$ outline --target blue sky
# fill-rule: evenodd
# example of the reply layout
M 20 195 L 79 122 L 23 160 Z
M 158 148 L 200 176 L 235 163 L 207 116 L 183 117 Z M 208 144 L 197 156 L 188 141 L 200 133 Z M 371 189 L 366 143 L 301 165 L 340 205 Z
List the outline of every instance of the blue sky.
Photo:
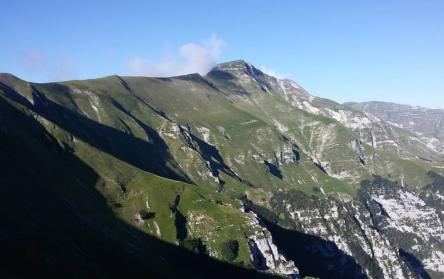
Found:
M 313 94 L 341 102 L 352 101 L 381 100 L 440 108 L 444 108 L 444 1 L 394 1 L 390 0 L 370 1 L 177 1 L 18 1 L 1 0 L 0 8 L 0 72 L 9 72 L 27 80 L 41 82 L 70 79 L 92 78 L 114 74 L 127 75 L 159 75 L 180 74 L 188 71 L 203 72 L 215 63 L 242 58 L 257 66 L 295 80 Z

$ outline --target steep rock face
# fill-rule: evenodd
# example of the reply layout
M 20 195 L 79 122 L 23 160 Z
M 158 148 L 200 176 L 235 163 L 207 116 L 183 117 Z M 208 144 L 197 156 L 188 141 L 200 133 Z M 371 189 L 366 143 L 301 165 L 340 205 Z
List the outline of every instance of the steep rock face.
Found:
M 403 189 L 398 186 L 389 184 L 384 184 L 377 187 L 373 186 L 369 188 L 367 194 L 367 207 L 373 217 L 373 224 L 389 238 L 404 253 L 408 253 L 419 259 L 422 263 L 425 270 L 431 274 L 437 276 L 444 276 L 444 229 L 442 212 L 424 199 L 422 199 L 420 194 Z M 439 192 L 434 192 L 432 195 L 440 196 Z M 414 264 L 407 260 L 408 264 Z
M 348 147 L 349 147 L 357 153 L 359 161 L 362 165 L 366 165 L 366 160 L 365 156 L 363 152 L 364 151 L 364 147 L 362 141 L 358 139 L 354 139 L 356 140 L 352 140 L 348 145 Z
M 289 199 L 277 196 L 274 205 L 283 208 L 285 217 L 293 230 L 319 237 L 330 244 L 320 245 L 319 251 L 324 257 L 324 261 L 336 267 L 344 276 L 356 273 L 356 266 L 369 277 L 400 278 L 407 278 L 408 274 L 405 266 L 400 259 L 397 249 L 393 247 L 387 237 L 378 233 L 371 225 L 370 219 L 355 204 L 328 199 L 309 199 L 302 203 L 300 199 L 307 199 L 296 193 L 285 194 Z M 322 273 L 322 275 L 333 274 L 333 270 Z M 353 264 L 352 258 L 357 262 Z M 305 270 L 300 266 L 301 271 Z
M 323 255 L 320 260 L 335 266 L 337 272 L 345 274 L 357 273 L 356 266 L 367 276 L 371 278 L 409 278 L 416 276 L 439 278 L 444 276 L 443 239 L 444 234 L 443 217 L 443 212 L 432 203 L 442 198 L 442 189 L 437 186 L 440 182 L 436 182 L 439 176 L 434 183 L 423 188 L 419 194 L 378 177 L 373 183 L 364 183 L 361 190 L 361 202 L 351 201 L 338 198 L 325 198 L 307 197 L 304 193 L 295 191 L 279 192 L 273 196 L 270 202 L 274 214 L 279 216 L 278 222 L 296 232 L 288 231 L 287 241 L 281 239 L 277 243 L 286 248 L 289 258 L 295 262 L 303 275 L 320 276 L 332 276 L 327 269 L 319 271 L 313 270 L 309 263 L 302 261 L 288 246 L 297 245 L 293 248 L 301 253 L 309 246 L 308 253 L 319 253 Z M 297 232 L 318 237 L 323 240 L 311 245 L 300 241 L 304 236 L 300 236 Z M 279 230 L 271 229 L 271 232 L 279 234 Z M 347 260 L 351 258 L 357 263 Z
M 273 241 L 271 234 L 264 225 L 263 226 L 255 213 L 249 211 L 250 217 L 249 225 L 255 228 L 255 233 L 250 236 L 249 239 L 250 255 L 251 261 L 255 267 L 261 270 L 266 270 L 269 272 L 291 278 L 299 278 L 299 271 L 293 261 L 285 259 L 287 258 L 278 251 L 278 248 Z

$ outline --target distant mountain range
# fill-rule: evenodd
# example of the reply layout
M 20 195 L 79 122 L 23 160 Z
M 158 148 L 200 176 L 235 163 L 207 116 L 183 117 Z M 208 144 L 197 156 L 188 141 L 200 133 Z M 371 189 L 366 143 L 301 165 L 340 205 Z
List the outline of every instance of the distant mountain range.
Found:
M 396 104 L 394 103 L 381 102 L 373 101 L 373 102 L 351 103 L 345 103 L 346 106 L 372 114 L 380 118 L 385 121 L 414 133 L 425 141 L 429 143 L 430 147 L 441 153 L 444 153 L 444 110 L 440 109 L 431 109 L 422 107 Z
M 195 74 L 166 78 L 109 76 L 104 78 L 40 84 L 28 82 L 9 74 L 0 74 L 0 206 L 2 257 L 4 278 L 34 275 L 83 278 L 88 277 L 223 278 L 313 277 L 328 278 L 443 278 L 444 271 L 444 148 L 443 111 L 376 102 L 343 104 L 311 95 L 293 80 L 270 77 L 243 59 L 217 65 L 205 76 Z

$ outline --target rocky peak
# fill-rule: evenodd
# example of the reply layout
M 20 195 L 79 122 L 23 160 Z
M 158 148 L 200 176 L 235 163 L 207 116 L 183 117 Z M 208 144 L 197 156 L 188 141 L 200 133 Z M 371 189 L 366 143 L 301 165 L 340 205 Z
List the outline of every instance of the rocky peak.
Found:
M 217 70 L 229 72 L 234 74 L 245 73 L 250 73 L 254 70 L 261 72 L 251 64 L 251 63 L 241 59 L 222 63 L 221 63 L 215 66 L 212 70 L 212 71 Z
M 249 62 L 242 60 L 233 61 L 222 63 L 215 66 L 207 75 L 208 77 L 224 81 L 229 81 L 238 85 L 244 88 L 251 89 L 251 87 L 255 87 L 261 91 L 282 96 L 288 101 L 292 101 L 293 97 L 300 98 L 304 100 L 311 100 L 314 98 L 306 92 L 303 88 L 294 81 L 289 79 L 282 79 L 266 74 Z
M 254 83 L 266 91 L 269 91 L 272 87 L 271 83 L 276 83 L 276 79 L 272 77 L 265 74 L 250 63 L 243 60 L 237 60 L 233 61 L 227 62 L 216 65 L 208 74 L 208 75 L 212 77 L 222 78 L 228 80 L 234 81 L 234 80 L 244 86 L 248 84 Z

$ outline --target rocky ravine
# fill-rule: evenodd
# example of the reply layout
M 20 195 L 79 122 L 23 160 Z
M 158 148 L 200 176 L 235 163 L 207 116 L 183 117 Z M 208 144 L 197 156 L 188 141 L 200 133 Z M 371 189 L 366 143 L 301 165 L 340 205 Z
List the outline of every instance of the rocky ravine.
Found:
M 360 194 L 361 202 L 346 199 L 326 197 L 325 198 L 309 197 L 302 192 L 292 190 L 276 193 L 270 201 L 273 211 L 258 209 L 273 235 L 276 243 L 288 258 L 294 261 L 302 275 L 319 276 L 325 278 L 442 278 L 444 274 L 444 213 L 443 209 L 444 199 L 444 189 L 443 178 L 430 173 L 434 178 L 434 183 L 423 188 L 418 194 L 382 178 L 376 178 L 374 182 L 364 182 Z

